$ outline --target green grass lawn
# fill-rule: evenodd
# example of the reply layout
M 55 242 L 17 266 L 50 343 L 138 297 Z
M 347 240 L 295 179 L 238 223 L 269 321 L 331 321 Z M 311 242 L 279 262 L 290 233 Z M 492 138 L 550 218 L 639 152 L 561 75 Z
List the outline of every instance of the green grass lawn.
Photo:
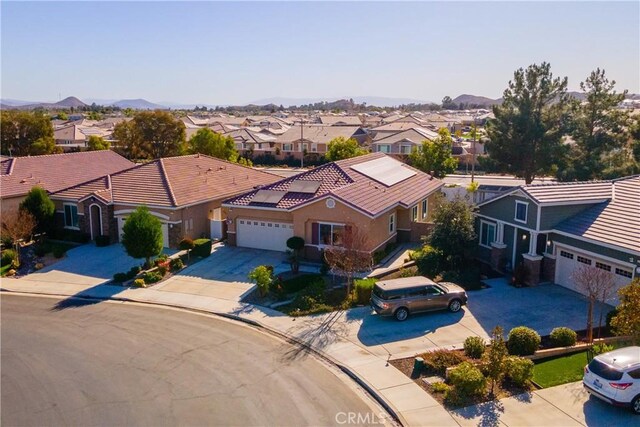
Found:
M 0 276 L 4 276 L 9 269 L 10 269 L 11 265 L 10 264 L 8 265 L 2 266 L 0 269 Z
M 533 381 L 542 387 L 546 388 L 558 385 L 581 380 L 583 376 L 584 365 L 587 365 L 587 359 L 586 352 L 584 351 L 565 356 L 561 356 L 543 361 L 538 363 L 534 366 L 534 372 Z

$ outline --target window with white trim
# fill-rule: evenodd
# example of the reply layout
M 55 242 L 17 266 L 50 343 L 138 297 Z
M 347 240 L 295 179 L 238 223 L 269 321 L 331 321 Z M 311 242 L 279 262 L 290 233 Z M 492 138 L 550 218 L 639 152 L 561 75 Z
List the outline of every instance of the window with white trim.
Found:
M 378 145 L 378 152 L 389 153 L 391 152 L 391 146 L 387 144 L 380 144 L 382 145 Z
M 611 271 L 611 265 L 606 264 L 598 262 L 595 263 L 597 269 L 598 268 L 609 272 Z
M 289 143 L 285 144 L 283 144 L 283 151 L 293 151 L 293 144 Z
M 341 246 L 343 243 L 344 232 L 345 228 L 344 225 L 334 224 L 319 223 L 318 231 L 319 233 L 319 237 L 318 242 L 322 245 Z
M 78 205 L 64 204 L 64 222 L 66 228 L 79 228 L 79 220 L 77 206 Z
M 412 150 L 412 146 L 408 145 L 401 145 L 400 148 L 400 153 L 403 154 L 411 154 Z
M 519 201 L 516 200 L 515 209 L 515 215 L 514 219 L 519 222 L 527 222 L 528 203 Z
M 415 222 L 418 220 L 418 205 L 417 205 L 412 208 L 412 221 Z
M 616 274 L 627 278 L 631 279 L 633 275 L 632 271 L 626 270 L 627 269 L 616 268 L 615 271 Z
M 495 224 L 483 221 L 481 221 L 480 234 L 480 245 L 484 247 L 490 247 L 491 243 L 495 242 L 495 234 L 496 228 Z
M 422 202 L 422 219 L 426 219 L 428 215 L 428 199 L 424 199 Z
M 395 232 L 396 228 L 396 215 L 395 213 L 391 213 L 393 214 L 389 215 L 388 224 L 389 234 L 391 234 Z

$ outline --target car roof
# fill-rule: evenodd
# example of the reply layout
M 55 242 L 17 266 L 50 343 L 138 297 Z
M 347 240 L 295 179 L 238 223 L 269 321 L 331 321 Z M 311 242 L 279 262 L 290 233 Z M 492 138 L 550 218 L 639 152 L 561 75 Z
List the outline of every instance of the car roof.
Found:
M 640 346 L 631 346 L 622 348 L 596 356 L 596 359 L 609 365 L 622 369 L 624 369 L 635 366 L 640 366 Z
M 388 280 L 379 281 L 375 284 L 384 290 L 391 290 L 402 289 L 413 286 L 425 285 L 434 285 L 435 283 L 430 279 L 426 277 L 422 276 L 413 276 L 415 277 L 410 277 Z

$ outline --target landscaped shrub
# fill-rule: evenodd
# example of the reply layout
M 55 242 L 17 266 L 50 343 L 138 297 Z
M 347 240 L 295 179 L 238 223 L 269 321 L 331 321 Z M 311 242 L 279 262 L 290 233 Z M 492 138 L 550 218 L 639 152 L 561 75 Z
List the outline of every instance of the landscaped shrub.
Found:
M 551 341 L 554 346 L 562 347 L 566 347 L 575 345 L 577 340 L 577 333 L 571 329 L 566 327 L 559 327 L 555 328 L 551 331 L 550 338 Z
M 292 278 L 282 281 L 281 285 L 284 292 L 288 294 L 293 293 L 300 291 L 313 284 L 319 282 L 324 288 L 324 280 L 322 276 L 318 274 L 303 274 Z
M 113 281 L 116 283 L 121 283 L 125 282 L 130 279 L 130 278 L 127 273 L 115 273 L 113 277 Z
M 272 269 L 269 269 L 266 265 L 261 265 L 256 267 L 249 273 L 248 277 L 251 281 L 255 282 L 258 288 L 260 294 L 263 298 L 268 293 L 270 285 L 273 281 Z
M 169 269 L 166 265 L 159 265 L 157 269 L 157 272 L 163 277 L 166 275 Z
M 15 250 L 11 249 L 7 249 L 3 251 L 2 252 L 0 259 L 0 264 L 1 266 L 12 265 L 17 259 L 17 254 Z
M 358 279 L 354 281 L 354 294 L 356 303 L 361 305 L 365 305 L 369 304 L 373 288 L 377 280 L 372 278 L 368 278 L 366 279 Z
M 145 284 L 150 284 L 155 283 L 161 280 L 163 276 L 162 276 L 157 272 L 148 272 L 144 274 L 143 279 Z
M 598 344 L 593 344 L 592 348 L 593 350 L 594 355 L 597 355 L 612 351 L 614 349 L 612 345 L 607 345 L 607 344 L 603 342 Z
M 486 389 L 487 380 L 479 369 L 470 363 L 468 362 L 464 362 L 454 368 L 449 373 L 449 380 L 457 395 L 464 398 L 483 395 L 485 393 Z
M 58 258 L 62 258 L 66 252 L 66 248 L 64 246 L 60 245 L 54 245 L 53 248 L 52 252 L 54 257 L 60 259 Z
M 531 360 L 515 356 L 509 356 L 505 362 L 505 372 L 507 377 L 515 384 L 521 387 L 533 378 L 534 364 Z
M 130 280 L 131 279 L 138 275 L 142 270 L 143 269 L 139 266 L 134 266 L 127 272 L 127 276 Z
M 137 288 L 145 288 L 147 287 L 144 279 L 140 278 L 138 279 L 137 279 L 133 282 L 133 286 Z
M 172 271 L 177 271 L 182 269 L 183 267 L 184 269 L 184 263 L 181 258 L 176 258 L 171 260 L 170 265 Z
M 99 235 L 101 236 L 97 236 L 95 240 L 95 243 L 97 247 L 104 247 L 109 245 L 110 243 L 110 237 L 105 235 Z
M 413 253 L 413 256 L 416 262 L 416 266 L 421 274 L 428 277 L 434 277 L 441 271 L 443 255 L 441 251 L 429 245 L 425 245 L 422 249 Z
M 316 299 L 309 295 L 297 295 L 292 304 L 296 308 L 300 310 L 306 310 L 304 311 L 311 309 L 314 305 L 318 304 L 317 303 Z
M 286 244 L 288 248 L 295 251 L 299 251 L 303 249 L 305 244 L 304 238 L 296 236 L 293 236 L 286 241 Z
M 449 391 L 451 387 L 445 383 L 443 382 L 435 382 L 431 384 L 432 390 L 435 393 L 445 393 Z
M 465 356 L 459 352 L 451 350 L 439 349 L 422 354 L 423 359 L 426 366 L 437 373 L 444 376 L 447 368 L 455 366 L 467 360 Z
M 464 344 L 464 352 L 466 356 L 475 359 L 481 359 L 483 355 L 486 348 L 486 344 L 483 338 L 476 336 L 470 336 L 465 339 Z
M 162 254 L 155 258 L 153 262 L 155 266 L 158 266 L 167 262 L 168 261 L 168 257 L 166 254 Z
M 534 354 L 535 351 L 539 348 L 541 341 L 540 335 L 531 328 L 522 326 L 513 328 L 509 333 L 507 340 L 507 347 L 509 351 L 509 354 L 514 355 L 521 356 Z
M 212 246 L 212 241 L 209 239 L 195 239 L 194 242 L 194 247 L 192 251 L 191 250 L 192 254 L 198 256 L 203 257 L 207 257 L 211 254 Z

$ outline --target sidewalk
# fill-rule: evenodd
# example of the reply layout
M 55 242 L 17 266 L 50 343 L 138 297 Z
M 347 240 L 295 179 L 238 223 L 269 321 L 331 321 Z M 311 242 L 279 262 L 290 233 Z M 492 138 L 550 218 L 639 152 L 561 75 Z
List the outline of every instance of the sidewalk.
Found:
M 291 318 L 277 311 L 244 303 L 207 296 L 157 290 L 153 287 L 145 289 L 130 289 L 117 286 L 104 285 L 90 286 L 73 283 L 58 283 L 29 281 L 17 279 L 2 279 L 0 289 L 6 291 L 73 297 L 79 297 L 151 303 L 205 311 L 250 322 L 297 341 L 328 358 L 352 376 L 357 378 L 362 385 L 383 400 L 390 411 L 394 413 L 403 425 L 417 426 L 422 425 L 455 426 L 459 425 L 449 413 L 430 396 L 403 374 L 388 363 L 384 355 L 376 355 L 338 335 L 344 313 L 336 312 L 326 315 L 301 318 Z M 301 346 L 298 352 L 289 357 L 305 357 L 310 350 Z

